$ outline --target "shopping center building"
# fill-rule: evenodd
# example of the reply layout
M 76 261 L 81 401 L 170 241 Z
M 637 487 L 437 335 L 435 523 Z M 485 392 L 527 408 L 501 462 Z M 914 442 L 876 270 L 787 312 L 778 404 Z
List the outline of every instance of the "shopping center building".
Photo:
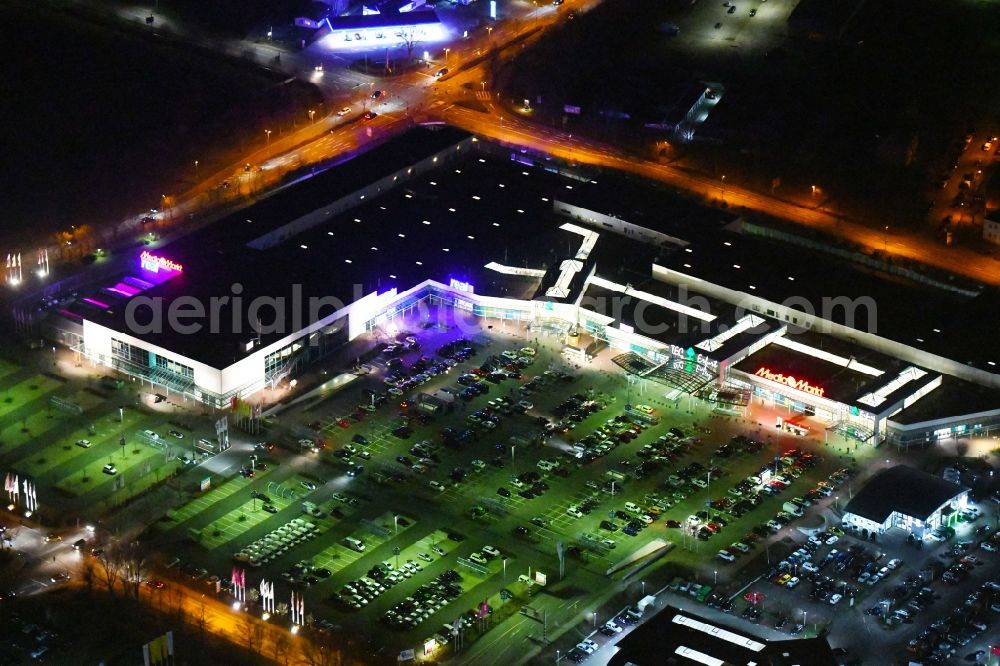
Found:
M 112 279 L 80 291 L 73 303 L 48 312 L 46 335 L 78 350 L 93 362 L 219 408 L 295 377 L 303 368 L 364 334 L 391 335 L 400 317 L 422 304 L 433 304 L 504 325 L 559 335 L 571 363 L 607 353 L 641 392 L 656 392 L 671 400 L 704 400 L 723 413 L 748 414 L 763 406 L 781 414 L 773 425 L 793 435 L 844 435 L 866 444 L 921 445 L 962 434 L 989 436 L 1000 426 L 1000 376 L 994 370 L 995 342 L 976 325 L 933 320 L 960 302 L 972 312 L 993 306 L 994 294 L 900 275 L 886 281 L 840 257 L 759 236 L 738 215 L 700 207 L 640 181 L 568 167 L 543 156 L 501 147 L 449 128 L 421 128 L 283 190 L 215 224 L 173 242 L 144 248 Z M 165 324 L 171 310 L 203 328 L 156 324 L 157 307 Z M 974 348 L 961 356 L 948 352 L 950 343 L 967 335 Z

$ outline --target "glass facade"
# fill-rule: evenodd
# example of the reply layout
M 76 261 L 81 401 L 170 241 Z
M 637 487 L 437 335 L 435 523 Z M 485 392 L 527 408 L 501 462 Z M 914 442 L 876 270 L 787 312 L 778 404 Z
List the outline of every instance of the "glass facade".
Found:
M 112 352 L 112 356 L 116 359 L 126 362 L 135 366 L 146 368 L 150 367 L 150 355 L 148 351 L 117 339 L 112 338 L 111 342 Z
M 157 355 L 155 359 L 155 368 L 173 373 L 189 379 L 193 380 L 194 376 L 193 368 L 161 356 Z

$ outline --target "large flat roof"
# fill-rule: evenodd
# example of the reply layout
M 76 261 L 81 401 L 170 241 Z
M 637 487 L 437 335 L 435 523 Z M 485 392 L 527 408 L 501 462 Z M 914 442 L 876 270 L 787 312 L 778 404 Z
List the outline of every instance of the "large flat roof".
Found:
M 940 419 L 948 419 L 996 410 L 1000 409 L 1000 391 L 968 382 L 948 375 L 943 375 L 940 386 L 912 405 L 901 412 L 890 416 L 890 421 L 903 426 L 934 421 Z
M 802 309 L 796 302 L 807 301 L 818 316 L 824 313 L 824 299 L 846 297 L 860 304 L 873 303 L 875 308 L 855 307 L 850 317 L 844 307 L 827 308 L 826 319 L 994 373 L 1000 370 L 1000 340 L 994 329 L 995 313 L 1000 306 L 1000 292 L 992 288 L 980 286 L 977 296 L 973 285 L 960 285 L 962 289 L 948 289 L 870 268 L 826 252 L 766 239 L 727 229 L 706 240 L 695 240 L 687 249 L 675 251 L 660 265 L 692 278 L 689 285 L 691 291 L 698 292 L 698 281 L 702 280 L 745 294 Z
M 662 664 L 676 664 L 680 666 L 731 665 L 782 666 L 834 666 L 836 661 L 825 638 L 768 641 L 728 624 L 709 619 L 689 611 L 668 606 L 636 627 L 617 643 L 617 651 L 608 662 L 610 666 L 658 666 Z
M 579 256 L 589 231 L 553 210 L 556 196 L 571 202 L 613 200 L 622 185 L 615 178 L 587 179 L 571 172 L 548 169 L 544 162 L 525 164 L 522 157 L 480 142 L 480 147 L 361 202 L 347 211 L 262 250 L 248 245 L 257 238 L 395 171 L 467 138 L 467 134 L 446 128 L 442 130 L 417 129 L 392 142 L 296 184 L 199 232 L 155 251 L 184 266 L 183 273 L 142 293 L 168 304 L 184 296 L 208 304 L 212 299 L 232 295 L 237 284 L 245 307 L 256 297 L 293 299 L 293 284 L 303 298 L 333 296 L 345 305 L 368 293 L 409 288 L 429 278 L 448 284 L 451 278 L 471 283 L 479 294 L 561 301 L 573 301 L 590 270 L 599 262 L 614 274 L 624 265 L 648 274 L 660 248 L 604 232 L 567 285 L 566 297 L 546 294 L 557 283 L 563 262 Z M 225 367 L 246 355 L 245 344 L 254 335 L 245 315 L 237 318 L 241 331 L 227 326 L 214 335 L 182 335 L 172 331 L 137 336 L 148 342 L 215 367 Z M 82 303 L 75 307 L 90 320 L 125 332 L 123 299 L 107 312 Z M 309 324 L 306 318 L 296 323 L 292 312 L 285 311 L 284 333 L 260 336 L 264 346 Z M 487 267 L 490 263 L 542 272 L 540 278 L 520 280 Z M 669 213 L 666 193 L 652 193 L 646 200 Z M 261 324 L 270 325 L 271 309 L 262 310 Z

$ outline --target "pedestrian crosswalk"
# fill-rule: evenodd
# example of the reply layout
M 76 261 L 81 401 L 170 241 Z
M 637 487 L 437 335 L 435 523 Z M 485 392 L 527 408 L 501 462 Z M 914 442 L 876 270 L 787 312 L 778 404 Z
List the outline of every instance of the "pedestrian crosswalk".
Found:
M 487 101 L 491 100 L 491 92 L 482 90 L 480 91 L 476 91 L 476 98 L 480 100 Z

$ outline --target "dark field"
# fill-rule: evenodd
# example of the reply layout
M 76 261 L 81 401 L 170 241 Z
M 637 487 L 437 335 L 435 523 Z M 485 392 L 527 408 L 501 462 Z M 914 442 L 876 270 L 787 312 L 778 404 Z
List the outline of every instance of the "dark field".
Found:
M 77 225 L 99 225 L 159 204 L 160 194 L 181 194 L 195 180 L 194 160 L 199 160 L 199 175 L 204 177 L 227 161 L 239 158 L 241 146 L 263 136 L 263 128 L 310 106 L 318 95 L 311 87 L 281 84 L 244 64 L 231 63 L 179 46 L 155 42 L 155 37 L 132 33 L 116 23 L 98 23 L 54 10 L 48 4 L 0 2 L 3 101 L 0 112 L 4 151 L 0 179 L 0 248 L 14 249 L 18 241 L 31 248 L 37 238 Z
M 681 149 L 681 156 L 707 173 L 728 174 L 730 179 L 767 192 L 774 177 L 782 178 L 783 187 L 807 189 L 816 182 L 844 212 L 871 217 L 891 213 L 901 221 L 917 221 L 924 204 L 922 192 L 946 167 L 948 147 L 974 125 L 984 132 L 1000 120 L 1000 96 L 994 83 L 998 75 L 1000 6 L 991 2 L 936 3 L 929 0 L 866 2 L 841 35 L 818 39 L 796 33 L 783 23 L 784 40 L 766 50 L 745 53 L 733 48 L 676 48 L 679 38 L 664 37 L 656 28 L 686 12 L 690 0 L 670 0 L 660 3 L 627 0 L 605 4 L 552 32 L 536 47 L 521 54 L 502 76 L 507 99 L 543 98 L 535 107 L 536 117 L 560 126 L 564 103 L 583 107 L 581 118 L 569 117 L 567 128 L 648 149 L 666 133 L 642 129 L 643 122 L 661 122 L 687 90 L 701 80 L 722 82 L 726 94 L 702 131 L 702 140 Z M 915 140 L 915 158 L 909 166 L 879 157 L 880 144 L 895 137 Z M 632 121 L 612 120 L 605 114 L 618 111 L 630 113 Z M 765 7 L 758 0 L 739 7 Z M 701 26 L 711 34 L 711 22 Z M 719 16 L 726 16 L 719 0 Z

